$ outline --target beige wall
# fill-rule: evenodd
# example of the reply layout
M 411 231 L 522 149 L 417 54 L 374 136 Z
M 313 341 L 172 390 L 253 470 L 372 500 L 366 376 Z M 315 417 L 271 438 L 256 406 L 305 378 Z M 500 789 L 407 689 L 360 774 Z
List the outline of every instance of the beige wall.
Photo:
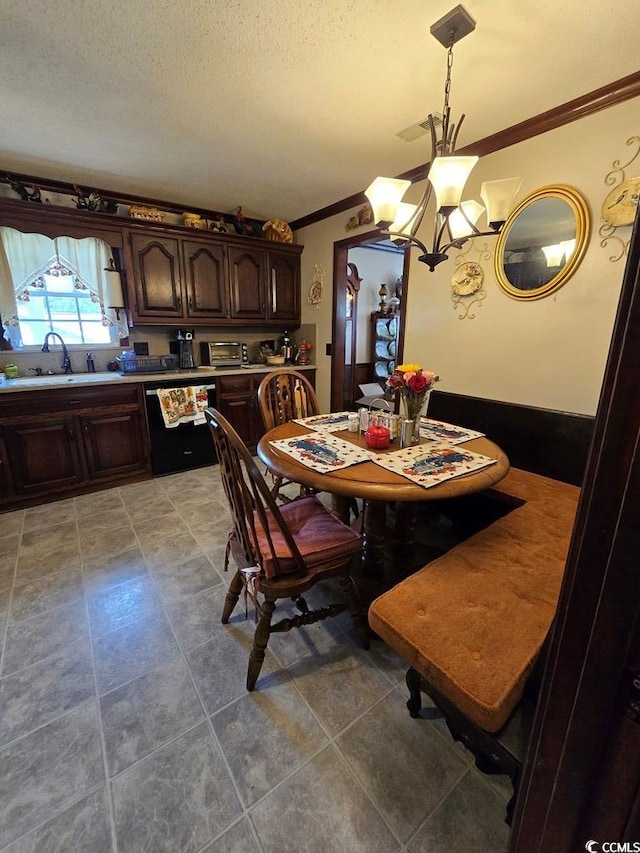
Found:
M 640 132 L 637 119 L 639 100 L 635 99 L 481 159 L 472 174 L 464 198 L 479 197 L 480 184 L 486 179 L 522 175 L 523 183 L 518 199 L 541 186 L 557 183 L 572 185 L 585 196 L 592 213 L 591 237 L 584 260 L 572 279 L 552 296 L 529 303 L 511 299 L 498 287 L 493 272 L 494 238 L 487 238 L 492 260 L 482 261 L 487 296 L 475 319 L 459 320 L 451 300 L 450 279 L 455 267 L 455 253 L 433 273 L 417 262 L 417 251 L 413 250 L 409 280 L 404 359 L 418 362 L 442 375 L 441 390 L 585 414 L 595 414 L 625 263 L 610 263 L 611 248 L 601 248 L 598 232 L 601 204 L 609 189 L 603 182 L 615 159 L 625 162 L 634 150 L 625 145 L 628 138 Z M 344 225 L 352 214 L 348 211 L 299 231 L 295 240 L 305 246 L 302 258 L 303 294 L 303 322 L 317 322 L 318 389 L 323 407 L 330 405 L 330 358 L 324 356 L 324 343 L 331 341 L 333 243 L 345 237 Z M 326 270 L 324 300 L 317 312 L 305 303 L 313 264 L 322 264 Z M 427 216 L 421 239 L 430 240 L 431 220 Z M 478 260 L 478 253 L 471 251 L 467 259 Z M 621 230 L 628 239 L 631 226 Z M 421 160 L 416 147 L 416 162 Z

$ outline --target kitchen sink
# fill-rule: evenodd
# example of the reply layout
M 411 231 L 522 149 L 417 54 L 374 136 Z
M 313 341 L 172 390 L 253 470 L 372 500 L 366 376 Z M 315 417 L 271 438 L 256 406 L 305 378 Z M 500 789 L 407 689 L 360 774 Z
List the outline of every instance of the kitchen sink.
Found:
M 65 387 L 69 385 L 79 385 L 108 382 L 121 380 L 122 376 L 118 373 L 112 372 L 101 372 L 99 373 L 75 374 L 48 374 L 40 376 L 19 377 L 15 379 L 5 380 L 0 387 L 6 390 L 12 389 L 17 390 L 25 388 L 52 387 Z

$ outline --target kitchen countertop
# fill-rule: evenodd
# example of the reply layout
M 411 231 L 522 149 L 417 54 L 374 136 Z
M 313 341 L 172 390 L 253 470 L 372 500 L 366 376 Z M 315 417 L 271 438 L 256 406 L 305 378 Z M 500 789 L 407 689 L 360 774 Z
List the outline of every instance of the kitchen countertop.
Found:
M 204 366 L 191 370 L 180 370 L 145 374 L 137 373 L 123 375 L 118 372 L 107 372 L 62 374 L 22 377 L 7 379 L 0 384 L 0 393 L 29 391 L 47 389 L 54 389 L 102 384 L 169 382 L 174 378 L 181 383 L 192 378 L 195 383 L 220 376 L 228 376 L 249 373 L 266 373 L 278 368 L 262 364 L 255 364 L 245 368 L 221 369 Z M 292 365 L 294 369 L 302 371 L 316 369 L 316 365 Z

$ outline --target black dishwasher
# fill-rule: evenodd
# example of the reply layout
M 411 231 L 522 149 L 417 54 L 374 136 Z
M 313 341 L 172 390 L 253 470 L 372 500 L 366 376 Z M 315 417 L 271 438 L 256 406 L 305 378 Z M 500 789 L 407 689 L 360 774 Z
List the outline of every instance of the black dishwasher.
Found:
M 215 383 L 211 376 L 205 376 L 200 380 L 182 378 L 180 377 L 145 383 L 144 388 L 148 426 L 150 438 L 152 472 L 157 475 L 173 473 L 213 464 L 217 461 L 211 436 L 207 423 L 181 423 L 177 426 L 168 428 L 165 424 L 157 391 L 161 389 L 183 388 L 192 386 L 207 388 L 208 406 L 216 406 Z

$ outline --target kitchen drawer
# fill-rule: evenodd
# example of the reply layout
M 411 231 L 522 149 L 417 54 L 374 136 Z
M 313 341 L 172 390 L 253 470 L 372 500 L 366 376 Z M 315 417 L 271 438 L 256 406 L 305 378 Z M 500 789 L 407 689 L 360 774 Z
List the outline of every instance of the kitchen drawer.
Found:
M 66 411 L 73 412 L 82 409 L 90 409 L 107 406 L 130 405 L 139 405 L 140 386 L 136 384 L 129 384 L 116 387 L 100 385 L 88 388 L 84 386 L 71 389 L 60 389 L 25 391 L 0 395 L 0 417 L 4 418 L 8 417 Z
M 217 387 L 218 393 L 237 392 L 247 392 L 255 390 L 258 386 L 263 377 L 263 374 L 243 374 L 219 377 L 217 381 Z

